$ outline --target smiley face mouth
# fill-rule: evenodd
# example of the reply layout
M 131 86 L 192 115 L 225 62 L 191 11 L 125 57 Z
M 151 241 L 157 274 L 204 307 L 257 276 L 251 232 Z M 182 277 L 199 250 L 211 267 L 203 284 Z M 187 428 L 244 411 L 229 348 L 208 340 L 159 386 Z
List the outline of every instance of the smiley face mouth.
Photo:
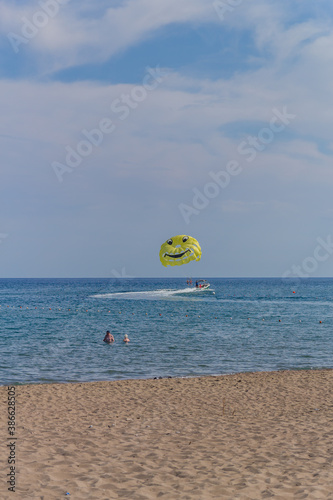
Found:
M 173 254 L 165 253 L 163 257 L 168 257 L 176 259 L 178 258 L 182 258 L 186 253 L 191 251 L 190 249 L 186 249 L 184 252 L 176 254 Z

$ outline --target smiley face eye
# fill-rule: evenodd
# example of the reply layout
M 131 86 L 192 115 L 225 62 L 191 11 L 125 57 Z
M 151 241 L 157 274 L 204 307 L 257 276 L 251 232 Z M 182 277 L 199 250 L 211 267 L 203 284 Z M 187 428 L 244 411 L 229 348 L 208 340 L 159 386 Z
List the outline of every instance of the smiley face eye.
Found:
M 167 244 L 170 245 L 174 244 L 173 243 L 173 241 L 174 240 L 171 239 L 167 240 Z
M 184 244 L 188 239 L 189 237 L 188 236 L 184 236 L 182 240 Z

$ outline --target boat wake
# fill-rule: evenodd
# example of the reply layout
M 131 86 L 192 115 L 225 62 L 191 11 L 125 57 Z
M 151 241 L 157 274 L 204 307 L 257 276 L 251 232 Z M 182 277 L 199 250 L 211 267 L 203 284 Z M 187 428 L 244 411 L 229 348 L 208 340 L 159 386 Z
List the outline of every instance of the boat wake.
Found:
M 118 292 L 99 294 L 93 295 L 92 298 L 109 299 L 140 299 L 155 300 L 171 298 L 191 298 L 198 295 L 207 294 L 215 295 L 214 291 L 210 289 L 190 288 L 188 287 L 183 289 L 163 289 L 147 291 L 130 291 Z

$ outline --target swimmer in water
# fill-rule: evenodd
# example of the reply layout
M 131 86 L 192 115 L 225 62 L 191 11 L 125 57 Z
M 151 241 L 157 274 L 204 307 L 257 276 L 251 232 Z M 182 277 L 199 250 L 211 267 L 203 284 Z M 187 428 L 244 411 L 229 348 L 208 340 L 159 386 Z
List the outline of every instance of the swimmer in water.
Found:
M 103 342 L 109 343 L 113 343 L 114 342 L 114 338 L 112 334 L 111 335 L 110 331 L 107 331 L 105 336 L 103 340 Z
M 125 334 L 123 341 L 126 343 L 130 342 L 130 339 L 129 339 L 127 334 Z

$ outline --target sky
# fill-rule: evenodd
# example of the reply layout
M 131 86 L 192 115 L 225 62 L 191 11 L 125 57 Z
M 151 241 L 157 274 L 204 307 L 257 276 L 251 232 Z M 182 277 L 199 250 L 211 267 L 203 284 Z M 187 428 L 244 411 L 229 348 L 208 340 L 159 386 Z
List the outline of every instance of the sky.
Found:
M 1 152 L 0 277 L 260 277 L 329 277 L 333 275 L 333 140 L 332 136 L 333 58 L 333 5 L 331 0 L 218 0 L 28 0 L 0 0 L 0 148 Z M 164 269 L 158 256 L 161 243 L 178 234 L 192 235 L 202 247 L 202 261 Z

